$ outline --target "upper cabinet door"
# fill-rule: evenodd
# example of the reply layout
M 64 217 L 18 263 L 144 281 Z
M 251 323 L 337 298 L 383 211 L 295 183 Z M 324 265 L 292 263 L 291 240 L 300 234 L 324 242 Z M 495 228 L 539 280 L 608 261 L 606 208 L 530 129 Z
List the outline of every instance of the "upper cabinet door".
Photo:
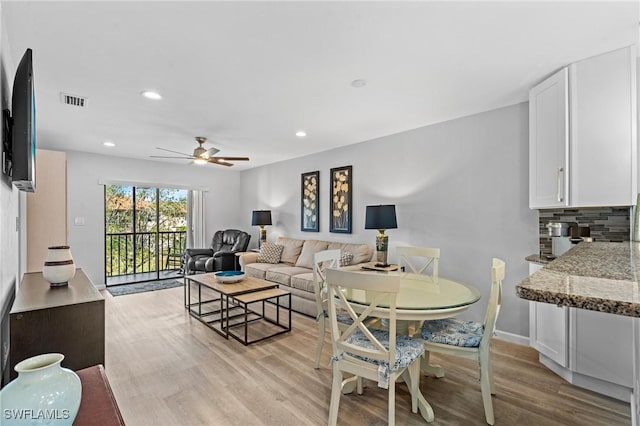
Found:
M 568 170 L 569 152 L 568 69 L 564 68 L 529 91 L 529 127 L 530 131 L 529 154 L 529 208 L 548 208 L 569 206 L 569 177 Z
M 636 186 L 636 93 L 635 48 L 628 47 L 583 60 L 570 66 L 571 162 L 571 205 L 577 207 L 604 206 L 626 206 L 635 204 Z

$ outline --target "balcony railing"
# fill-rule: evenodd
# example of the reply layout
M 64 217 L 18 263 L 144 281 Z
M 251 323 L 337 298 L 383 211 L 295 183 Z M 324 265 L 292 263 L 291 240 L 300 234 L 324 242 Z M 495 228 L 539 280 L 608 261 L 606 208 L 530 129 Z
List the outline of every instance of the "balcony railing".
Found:
M 121 233 L 109 233 L 105 235 L 106 253 L 106 276 L 110 277 L 142 273 L 180 269 L 180 256 L 184 251 L 186 239 L 186 231 L 161 231 L 159 232 Z

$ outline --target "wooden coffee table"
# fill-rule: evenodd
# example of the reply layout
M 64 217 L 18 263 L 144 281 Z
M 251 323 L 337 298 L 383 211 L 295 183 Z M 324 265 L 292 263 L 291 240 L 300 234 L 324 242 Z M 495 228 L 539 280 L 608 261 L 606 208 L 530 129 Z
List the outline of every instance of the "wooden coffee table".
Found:
M 184 276 L 187 295 L 186 307 L 191 315 L 227 339 L 231 336 L 246 345 L 287 332 L 291 331 L 291 296 L 289 292 L 278 288 L 278 284 L 257 278 L 251 277 L 246 277 L 238 283 L 224 284 L 217 281 L 213 273 Z M 248 324 L 259 321 L 268 323 L 277 330 L 271 331 L 257 338 L 249 338 Z M 265 302 L 275 306 L 275 319 L 271 318 L 266 314 Z M 203 286 L 214 292 L 215 296 L 206 300 L 202 300 L 202 290 Z M 197 302 L 191 303 L 191 285 L 197 285 Z M 281 309 L 286 309 L 289 322 L 283 323 L 284 319 L 280 314 Z M 260 303 L 262 307 L 261 311 L 251 310 L 249 306 L 256 303 Z M 233 329 L 241 327 L 245 330 L 243 335 L 234 332 Z M 282 298 L 287 298 L 289 302 L 286 306 L 280 303 Z

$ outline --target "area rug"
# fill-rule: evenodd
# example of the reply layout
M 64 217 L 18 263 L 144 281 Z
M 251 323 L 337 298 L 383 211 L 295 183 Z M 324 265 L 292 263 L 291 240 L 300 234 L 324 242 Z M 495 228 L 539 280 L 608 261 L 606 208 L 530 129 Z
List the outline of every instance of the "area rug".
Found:
M 143 292 L 159 290 L 183 286 L 183 282 L 173 279 L 169 280 L 162 280 L 138 283 L 119 285 L 107 287 L 107 291 L 114 296 L 133 294 Z

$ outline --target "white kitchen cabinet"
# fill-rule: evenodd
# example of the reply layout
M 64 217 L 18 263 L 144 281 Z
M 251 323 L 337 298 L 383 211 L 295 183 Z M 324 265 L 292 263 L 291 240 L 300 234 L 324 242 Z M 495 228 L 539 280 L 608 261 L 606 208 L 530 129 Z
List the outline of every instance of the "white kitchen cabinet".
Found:
M 602 380 L 631 388 L 633 384 L 633 318 L 594 311 L 571 308 L 570 317 L 571 330 L 570 349 L 570 364 L 573 371 Z
M 569 157 L 569 126 L 568 69 L 564 68 L 532 89 L 529 95 L 530 102 L 529 107 L 529 168 L 530 172 L 529 191 L 529 200 L 530 208 L 547 208 L 568 206 L 568 198 L 566 194 L 569 187 L 569 176 L 567 172 Z
M 567 307 L 561 307 L 551 304 L 531 301 L 529 304 L 530 315 L 529 328 L 530 346 L 534 348 L 539 352 L 563 367 L 569 367 L 569 362 L 568 342 L 569 336 L 569 312 Z M 532 274 L 543 266 L 530 262 L 528 271 Z
M 635 47 L 631 46 L 583 60 L 564 68 L 530 90 L 530 128 L 529 163 L 530 167 L 529 202 L 530 208 L 617 206 L 633 205 L 637 194 L 636 169 L 637 162 L 636 81 Z
M 635 67 L 636 57 L 634 48 L 624 48 L 575 63 L 569 67 L 570 97 L 570 204 L 574 207 L 607 206 L 626 206 L 635 204 L 636 188 L 636 75 Z
M 633 383 L 633 318 L 574 308 L 560 307 L 552 304 L 529 301 L 530 345 L 539 352 L 539 360 L 544 365 L 569 382 L 574 384 L 627 402 Z M 528 270 L 532 274 L 543 266 L 531 262 Z
M 569 367 L 568 350 L 568 311 L 568 307 L 559 307 L 552 304 L 537 302 L 530 302 L 530 345 L 539 352 L 545 355 L 562 367 Z

